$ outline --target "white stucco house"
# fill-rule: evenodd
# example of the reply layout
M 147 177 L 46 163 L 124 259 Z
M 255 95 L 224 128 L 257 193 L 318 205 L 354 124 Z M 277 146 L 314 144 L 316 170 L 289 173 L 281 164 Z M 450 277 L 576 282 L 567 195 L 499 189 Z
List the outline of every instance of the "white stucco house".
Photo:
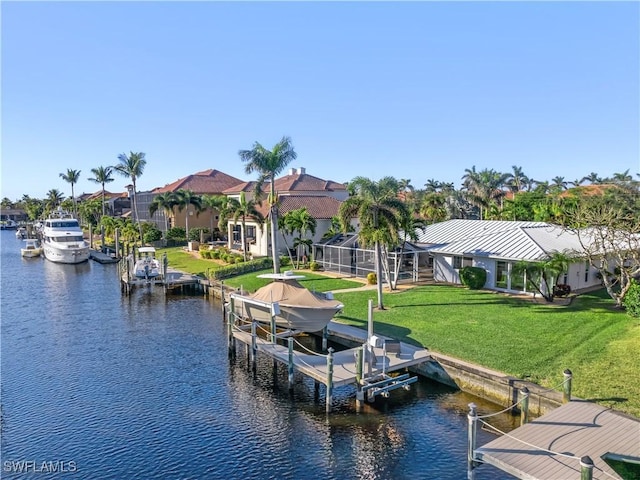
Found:
M 544 261 L 554 252 L 559 252 L 576 254 L 583 251 L 576 236 L 558 226 L 543 222 L 468 220 L 456 219 L 434 224 L 416 232 L 418 236 L 418 244 L 430 252 L 433 269 L 433 279 L 437 282 L 460 283 L 459 270 L 465 266 L 473 266 L 483 268 L 487 274 L 485 288 L 501 291 L 534 293 L 523 274 L 516 274 L 512 267 L 519 261 Z M 571 264 L 568 271 L 559 281 L 570 286 L 573 291 L 602 285 L 597 272 L 585 259 L 579 259 Z

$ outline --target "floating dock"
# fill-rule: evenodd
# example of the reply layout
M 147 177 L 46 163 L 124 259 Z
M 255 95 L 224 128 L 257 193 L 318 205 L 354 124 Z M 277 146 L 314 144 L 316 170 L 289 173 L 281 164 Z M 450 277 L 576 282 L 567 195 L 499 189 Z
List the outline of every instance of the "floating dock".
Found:
M 560 479 L 565 480 L 585 478 L 603 480 L 640 478 L 640 420 L 625 415 L 588 401 L 572 400 L 564 405 L 480 447 L 473 450 L 473 460 L 493 465 L 519 479 L 538 480 Z M 622 476 L 606 462 L 605 458 L 618 465 L 623 464 L 631 476 Z M 484 429 L 488 431 L 497 430 L 485 424 Z

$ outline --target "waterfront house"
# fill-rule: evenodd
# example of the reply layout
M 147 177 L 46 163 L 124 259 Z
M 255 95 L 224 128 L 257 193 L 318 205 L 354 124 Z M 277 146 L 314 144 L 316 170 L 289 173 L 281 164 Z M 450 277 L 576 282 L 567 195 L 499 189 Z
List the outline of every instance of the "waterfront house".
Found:
M 155 189 L 150 192 L 137 192 L 138 212 L 141 221 L 153 221 L 161 231 L 165 231 L 165 212 L 159 208 L 152 217 L 149 213 L 149 208 L 155 196 L 162 193 L 173 192 L 180 190 L 189 190 L 198 195 L 219 195 L 231 187 L 241 184 L 242 180 L 215 169 L 209 169 L 179 179 L 172 183 Z M 175 206 L 169 219 L 169 227 L 185 227 L 187 214 L 189 218 L 189 228 L 205 228 L 210 229 L 213 223 L 214 228 L 218 228 L 219 212 L 211 209 L 206 209 L 201 212 L 196 212 L 193 205 L 189 205 L 180 210 Z
M 569 285 L 572 291 L 599 286 L 601 282 L 597 272 L 580 254 L 582 248 L 576 235 L 558 226 L 544 222 L 473 220 L 456 219 L 430 225 L 416 232 L 418 236 L 417 243 L 430 253 L 433 270 L 433 278 L 435 282 L 460 283 L 459 270 L 467 265 L 483 268 L 487 273 L 485 288 L 499 291 L 532 293 L 532 287 L 528 284 L 524 274 L 515 272 L 514 265 L 519 261 L 536 262 L 547 260 L 554 251 L 576 255 L 576 260 L 570 264 L 568 271 L 559 279 L 559 283 Z

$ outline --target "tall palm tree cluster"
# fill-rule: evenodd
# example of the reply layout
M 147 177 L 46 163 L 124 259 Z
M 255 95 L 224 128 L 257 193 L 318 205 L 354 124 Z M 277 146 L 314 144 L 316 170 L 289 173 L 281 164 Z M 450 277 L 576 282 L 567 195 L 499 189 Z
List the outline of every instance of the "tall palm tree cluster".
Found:
M 563 206 L 574 201 L 583 191 L 586 185 L 599 185 L 605 190 L 636 195 L 640 192 L 640 181 L 634 179 L 629 170 L 604 178 L 593 172 L 579 180 L 567 181 L 563 176 L 556 176 L 550 181 L 537 181 L 527 176 L 521 167 L 513 165 L 511 172 L 504 173 L 491 169 L 477 170 L 475 166 L 464 171 L 461 188 L 457 191 L 451 183 L 440 182 L 434 179 L 427 180 L 422 190 L 411 189 L 411 194 L 406 197 L 411 210 L 427 222 L 437 222 L 453 218 L 466 218 L 520 220 L 557 221 Z

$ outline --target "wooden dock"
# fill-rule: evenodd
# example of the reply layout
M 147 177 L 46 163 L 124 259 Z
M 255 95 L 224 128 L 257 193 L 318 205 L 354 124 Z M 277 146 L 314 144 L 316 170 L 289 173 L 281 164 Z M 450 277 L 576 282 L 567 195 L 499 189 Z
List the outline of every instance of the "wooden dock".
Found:
M 408 344 L 400 343 L 399 354 L 386 352 L 384 348 L 378 347 L 373 347 L 376 359 L 371 372 L 367 372 L 365 366 L 365 375 L 373 376 L 380 375 L 383 371 L 388 373 L 404 369 L 423 362 L 430 358 L 428 351 Z M 332 382 L 334 387 L 356 384 L 357 371 L 356 358 L 357 347 L 337 352 L 333 353 L 333 378 Z M 327 385 L 328 369 L 326 355 L 321 355 L 296 351 L 293 360 L 295 369 L 318 382 Z M 265 338 L 257 337 L 256 342 L 258 351 L 265 353 L 286 365 L 289 361 L 289 351 L 287 346 L 272 343 Z M 250 331 L 234 330 L 233 337 L 250 346 L 253 338 Z
M 104 264 L 117 263 L 119 260 L 116 258 L 106 254 L 98 250 L 90 249 L 90 258 L 95 261 L 99 263 Z
M 336 352 L 329 347 L 326 354 L 311 351 L 301 345 L 295 350 L 295 335 L 300 332 L 278 331 L 275 326 L 275 316 L 270 327 L 255 321 L 246 323 L 239 321 L 231 311 L 227 313 L 227 322 L 230 356 L 235 355 L 235 346 L 236 340 L 245 344 L 255 369 L 256 355 L 260 352 L 288 366 L 289 388 L 293 388 L 293 378 L 295 370 L 315 380 L 317 386 L 322 383 L 326 388 L 326 411 L 330 413 L 334 387 L 355 384 L 357 389 L 356 398 L 356 407 L 360 407 L 365 400 L 372 402 L 378 394 L 386 398 L 390 391 L 400 388 L 409 388 L 410 384 L 416 382 L 418 378 L 407 373 L 388 375 L 426 361 L 431 357 L 426 349 L 420 348 L 391 339 L 373 338 L 364 345 Z M 329 331 L 342 328 L 339 324 L 332 321 L 323 333 L 323 342 L 325 346 Z M 277 343 L 286 337 L 287 346 Z
M 583 466 L 580 461 L 588 457 L 593 464 L 592 478 L 600 480 L 623 479 L 619 474 L 604 461 L 603 456 L 608 453 L 614 458 L 635 459 L 636 472 L 640 459 L 640 420 L 630 417 L 607 408 L 587 401 L 574 400 L 512 431 L 474 450 L 474 457 L 477 461 L 490 464 L 520 479 L 537 480 L 580 480 Z M 486 425 L 485 430 L 492 431 Z

